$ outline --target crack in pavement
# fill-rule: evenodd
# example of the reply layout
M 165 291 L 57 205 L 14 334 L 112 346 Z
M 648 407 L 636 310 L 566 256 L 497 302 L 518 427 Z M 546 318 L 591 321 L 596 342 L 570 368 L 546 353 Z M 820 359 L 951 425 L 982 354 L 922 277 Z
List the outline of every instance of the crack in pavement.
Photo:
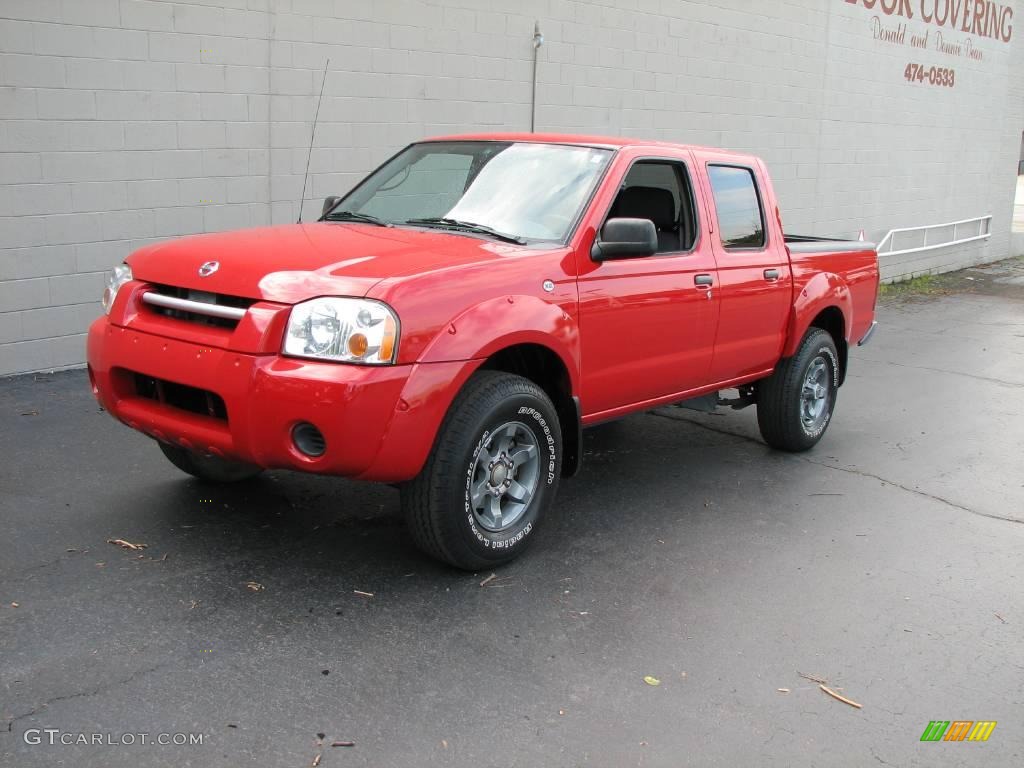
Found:
M 876 761 L 883 765 L 891 765 L 890 763 L 883 759 L 874 751 L 873 747 L 869 747 L 869 751 Z
M 72 558 L 85 552 L 82 550 L 75 550 L 75 553 L 67 552 L 50 561 L 39 563 L 16 569 L 10 572 L 6 572 L 0 573 L 0 580 L 5 582 L 18 576 L 30 574 L 32 571 L 44 569 L 72 559 Z
M 1019 388 L 1024 387 L 1024 383 L 1008 381 L 992 377 L 988 377 L 959 371 L 923 366 L 912 365 L 863 357 L 858 355 L 858 360 L 884 365 L 891 365 L 905 368 L 942 373 L 970 378 L 976 380 L 983 381 L 1013 388 Z
M 910 487 L 884 477 L 862 470 L 840 466 L 812 459 L 805 455 L 789 454 L 790 458 L 823 467 L 877 480 L 885 484 L 922 497 L 938 502 L 955 509 L 986 518 L 1024 525 L 1024 519 L 999 515 L 972 509 L 935 494 Z M 685 422 L 712 432 L 729 436 L 749 442 L 762 445 L 758 439 L 739 433 L 720 429 L 694 420 L 656 411 L 649 411 L 648 414 L 676 421 Z
M 986 518 L 1020 524 L 1024 524 L 1024 519 L 994 514 L 977 510 L 967 507 L 935 494 L 910 487 L 869 472 L 830 464 L 805 457 L 793 457 L 809 463 L 873 479 L 916 495 L 924 497 L 941 503 L 953 508 Z
M 169 666 L 171 662 L 163 662 L 152 667 L 135 671 L 125 679 L 106 685 L 102 684 L 91 690 L 58 696 L 45 701 L 28 712 L 16 716 L 8 721 L 8 733 L 13 732 L 14 723 L 37 714 L 54 703 L 79 698 L 95 696 L 121 686 L 128 684 L 136 678 L 153 672 L 164 667 Z

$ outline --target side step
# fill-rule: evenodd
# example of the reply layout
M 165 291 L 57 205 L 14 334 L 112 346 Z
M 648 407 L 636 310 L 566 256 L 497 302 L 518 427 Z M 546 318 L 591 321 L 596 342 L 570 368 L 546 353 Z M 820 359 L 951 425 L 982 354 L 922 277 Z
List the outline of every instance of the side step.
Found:
M 740 410 L 756 403 L 756 393 L 753 385 L 745 385 L 737 388 L 737 398 L 722 398 L 720 391 L 711 392 L 699 397 L 689 399 L 673 404 L 676 407 L 708 413 L 714 412 L 718 407 L 729 407 L 735 410 Z

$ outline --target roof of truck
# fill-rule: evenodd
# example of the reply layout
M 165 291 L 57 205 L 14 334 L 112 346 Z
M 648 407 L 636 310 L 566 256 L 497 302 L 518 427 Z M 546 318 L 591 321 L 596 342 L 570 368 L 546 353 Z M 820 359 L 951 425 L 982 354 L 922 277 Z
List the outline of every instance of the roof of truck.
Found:
M 604 136 L 550 133 L 521 133 L 504 132 L 500 133 L 486 133 L 464 134 L 429 137 L 422 140 L 424 142 L 451 141 L 488 141 L 548 143 L 616 149 L 626 147 L 671 147 L 677 149 L 733 154 L 741 154 L 724 149 L 653 140 L 646 140 L 617 136 Z

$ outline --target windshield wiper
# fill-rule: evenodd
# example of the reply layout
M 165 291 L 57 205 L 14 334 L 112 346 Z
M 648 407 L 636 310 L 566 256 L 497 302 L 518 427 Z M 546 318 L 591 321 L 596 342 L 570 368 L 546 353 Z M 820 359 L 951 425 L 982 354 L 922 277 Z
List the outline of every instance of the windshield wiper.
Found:
M 516 235 L 501 232 L 482 224 L 444 217 L 426 217 L 406 220 L 404 224 L 420 226 L 444 228 L 487 235 L 503 241 L 523 245 L 527 243 L 525 239 Z
M 387 227 L 391 227 L 392 223 L 368 214 L 350 211 L 334 211 L 325 216 L 323 220 L 330 221 L 353 221 L 373 224 L 378 226 Z

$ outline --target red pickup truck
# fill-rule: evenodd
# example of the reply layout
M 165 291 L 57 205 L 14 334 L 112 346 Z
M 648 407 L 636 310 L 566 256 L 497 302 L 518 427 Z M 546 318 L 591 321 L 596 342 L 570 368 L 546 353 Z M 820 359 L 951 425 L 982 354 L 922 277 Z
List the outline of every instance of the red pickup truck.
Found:
M 846 371 L 848 345 L 865 341 L 872 331 L 878 281 L 877 254 L 870 243 L 785 236 L 769 175 L 759 158 L 712 149 L 602 137 L 501 134 L 445 137 L 412 144 L 391 158 L 342 198 L 327 198 L 320 221 L 179 239 L 142 248 L 112 272 L 103 299 L 106 315 L 91 325 L 87 366 L 94 391 L 104 409 L 129 426 L 153 437 L 173 465 L 208 482 L 238 481 L 275 467 L 398 484 L 411 535 L 426 553 L 459 567 L 476 570 L 509 560 L 522 551 L 554 499 L 560 479 L 580 469 L 582 427 L 665 404 L 755 406 L 765 442 L 786 451 L 812 448 L 826 430 Z

